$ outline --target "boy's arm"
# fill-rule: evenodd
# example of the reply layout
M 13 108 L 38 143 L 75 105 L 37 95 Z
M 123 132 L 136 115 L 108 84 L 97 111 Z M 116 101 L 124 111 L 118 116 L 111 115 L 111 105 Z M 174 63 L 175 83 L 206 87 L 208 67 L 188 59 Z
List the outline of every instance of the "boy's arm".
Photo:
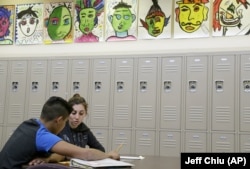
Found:
M 118 153 L 111 151 L 113 152 L 106 153 L 102 152 L 102 151 L 90 148 L 82 148 L 66 142 L 64 141 L 58 141 L 51 149 L 51 151 L 55 153 L 65 157 L 76 158 L 86 160 L 98 160 L 108 158 L 117 159 L 117 161 L 120 157 Z

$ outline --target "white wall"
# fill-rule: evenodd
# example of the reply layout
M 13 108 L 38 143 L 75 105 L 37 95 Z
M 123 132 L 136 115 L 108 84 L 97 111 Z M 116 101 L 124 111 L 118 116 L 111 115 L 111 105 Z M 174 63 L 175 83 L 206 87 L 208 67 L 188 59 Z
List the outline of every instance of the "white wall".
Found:
M 0 58 L 7 57 L 43 57 L 64 56 L 68 57 L 77 56 L 87 56 L 85 57 L 93 56 L 128 55 L 143 55 L 162 54 L 166 55 L 179 54 L 183 54 L 187 55 L 195 53 L 210 53 L 231 52 L 235 53 L 250 52 L 250 36 L 238 36 L 236 37 L 212 37 L 208 38 L 188 39 L 175 39 L 153 40 L 142 40 L 122 42 L 110 42 L 88 43 L 84 43 L 78 44 L 74 43 L 70 44 L 62 44 L 40 45 L 14 45 L 0 46 Z

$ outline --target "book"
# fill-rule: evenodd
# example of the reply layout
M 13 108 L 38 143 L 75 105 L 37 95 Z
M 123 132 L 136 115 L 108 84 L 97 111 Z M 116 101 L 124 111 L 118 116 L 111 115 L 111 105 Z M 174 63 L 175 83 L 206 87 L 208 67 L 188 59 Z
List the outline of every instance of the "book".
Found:
M 130 163 L 122 161 L 116 160 L 109 158 L 103 159 L 101 160 L 89 161 L 73 158 L 70 161 L 70 165 L 71 167 L 86 168 L 107 168 L 112 167 L 117 168 L 121 167 L 128 168 L 132 168 L 134 165 Z

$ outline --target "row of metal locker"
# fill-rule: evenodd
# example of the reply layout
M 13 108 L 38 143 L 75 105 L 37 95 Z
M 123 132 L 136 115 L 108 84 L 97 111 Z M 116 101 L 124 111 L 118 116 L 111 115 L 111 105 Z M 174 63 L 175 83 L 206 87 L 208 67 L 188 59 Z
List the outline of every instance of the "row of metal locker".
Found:
M 0 128 L 2 128 L 2 138 L 6 139 L 17 125 L 25 119 L 39 116 L 43 104 L 48 97 L 54 95 L 61 96 L 68 100 L 75 93 L 79 93 L 85 97 L 89 104 L 89 116 L 86 122 L 89 126 L 99 132 L 100 138 L 109 150 L 115 142 L 113 136 L 113 130 L 124 130 L 132 133 L 125 137 L 130 141 L 142 145 L 132 146 L 126 150 L 136 153 L 163 154 L 171 152 L 171 147 L 176 155 L 181 151 L 189 150 L 186 140 L 186 131 L 204 133 L 199 137 L 202 141 L 201 149 L 211 151 L 216 144 L 211 145 L 213 139 L 216 132 L 229 133 L 231 138 L 230 149 L 239 150 L 247 149 L 239 146 L 243 136 L 238 137 L 240 133 L 248 133 L 250 128 L 250 55 L 246 54 L 237 55 L 227 54 L 219 55 L 176 56 L 132 57 L 88 58 L 47 58 L 43 59 L 29 58 L 0 59 L 0 79 L 5 79 L 0 81 Z M 170 131 L 175 131 L 176 138 L 172 140 L 163 136 Z M 104 129 L 103 133 L 98 129 Z M 223 146 L 228 145 L 223 142 Z M 138 133 L 142 132 L 141 137 Z M 1 139 L 3 144 L 5 140 Z

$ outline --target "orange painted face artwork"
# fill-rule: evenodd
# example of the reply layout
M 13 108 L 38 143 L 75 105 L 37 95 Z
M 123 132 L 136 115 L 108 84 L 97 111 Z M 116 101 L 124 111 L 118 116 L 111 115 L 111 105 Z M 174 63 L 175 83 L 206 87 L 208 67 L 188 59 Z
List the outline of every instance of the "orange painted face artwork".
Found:
M 194 32 L 200 28 L 203 22 L 203 21 L 207 19 L 208 8 L 202 3 L 187 3 L 189 4 L 182 3 L 178 3 L 180 11 L 179 16 L 179 24 L 182 30 L 188 33 L 190 33 Z

